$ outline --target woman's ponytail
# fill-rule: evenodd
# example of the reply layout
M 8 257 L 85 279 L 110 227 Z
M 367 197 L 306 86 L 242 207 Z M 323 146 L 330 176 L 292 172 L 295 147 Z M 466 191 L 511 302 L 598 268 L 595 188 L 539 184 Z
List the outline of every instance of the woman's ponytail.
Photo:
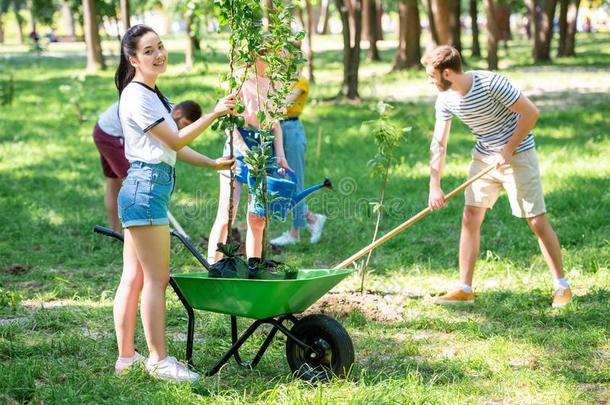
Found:
M 124 88 L 128 85 L 135 75 L 135 68 L 129 63 L 128 59 L 122 51 L 120 57 L 119 65 L 115 73 L 115 84 L 119 92 L 119 98 Z

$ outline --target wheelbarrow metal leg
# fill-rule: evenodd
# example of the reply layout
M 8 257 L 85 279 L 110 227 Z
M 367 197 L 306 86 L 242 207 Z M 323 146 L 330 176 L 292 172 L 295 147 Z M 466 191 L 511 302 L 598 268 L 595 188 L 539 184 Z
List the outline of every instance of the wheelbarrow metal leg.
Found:
M 296 324 L 298 322 L 298 318 L 292 314 L 289 314 L 284 317 L 284 318 L 288 320 L 294 324 Z
M 268 320 L 257 320 L 251 325 L 246 330 L 233 344 L 231 347 L 213 367 L 204 374 L 207 376 L 211 376 L 217 373 L 220 369 L 239 349 L 243 344 L 254 332 L 260 325 L 264 324 Z
M 293 334 L 285 327 L 284 327 L 282 323 L 275 320 L 276 319 L 271 319 L 269 323 L 273 325 L 288 338 L 295 342 L 298 346 L 304 349 L 308 349 L 315 350 L 305 343 L 299 339 Z M 288 319 L 292 321 L 292 318 L 297 319 L 293 315 L 289 315 L 283 318 L 280 318 L 280 321 L 283 321 L 284 319 Z M 292 322 L 295 323 L 297 322 Z
M 235 350 L 234 357 L 237 363 L 242 367 L 251 369 L 255 368 L 260 361 L 262 357 L 271 343 L 276 334 L 278 330 L 276 326 L 272 324 L 273 328 L 271 330 L 263 343 L 254 357 L 250 363 L 243 361 L 239 353 L 239 348 Z M 237 319 L 235 316 L 231 316 L 231 327 L 232 343 L 235 344 L 237 340 Z M 266 323 L 272 323 L 263 321 L 261 324 Z
M 189 305 L 185 297 L 181 292 L 173 278 L 170 277 L 170 284 L 181 302 L 187 311 L 188 317 L 187 339 L 186 354 L 186 360 L 188 365 L 194 368 L 195 367 L 192 361 L 193 346 L 194 340 L 194 334 L 195 316 L 193 308 Z

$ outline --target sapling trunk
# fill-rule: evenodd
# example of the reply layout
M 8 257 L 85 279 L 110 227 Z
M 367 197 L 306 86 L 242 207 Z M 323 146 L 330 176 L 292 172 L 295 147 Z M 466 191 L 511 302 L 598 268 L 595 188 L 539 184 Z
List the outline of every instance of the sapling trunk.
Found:
M 259 166 L 256 172 L 258 181 L 259 178 L 261 182 L 261 190 L 260 197 L 264 212 L 265 225 L 263 229 L 261 253 L 261 262 L 264 263 L 266 258 L 266 246 L 267 226 L 269 221 L 267 187 L 267 175 L 266 171 L 267 163 L 267 156 L 264 145 L 267 141 L 266 132 L 264 124 L 267 119 L 267 105 L 266 101 L 263 108 L 261 97 L 259 81 L 259 73 L 255 64 L 255 74 L 258 110 L 263 112 L 263 122 L 259 121 L 259 127 L 262 131 L 260 133 L 260 148 L 261 158 L 259 162 Z
M 233 221 L 234 211 L 234 201 L 233 194 L 234 196 L 235 174 L 232 166 L 230 169 L 230 184 L 228 216 L 227 237 L 225 243 L 229 243 Z M 230 157 L 234 158 L 234 135 L 233 135 L 235 128 L 235 118 L 231 116 L 231 123 L 228 136 L 229 136 Z M 235 41 L 231 41 L 230 60 L 230 76 L 234 77 L 234 67 L 235 49 L 236 45 Z M 235 15 L 235 0 L 231 0 L 231 32 L 234 33 L 236 24 Z M 235 89 L 231 88 L 232 92 Z
M 378 232 L 381 219 L 382 215 L 383 207 L 385 192 L 389 175 L 390 165 L 390 159 L 388 162 L 384 175 L 382 187 L 380 193 L 379 205 L 377 212 L 377 218 L 375 226 L 373 238 L 371 243 L 374 243 L 377 239 Z M 360 293 L 363 294 L 364 288 L 364 284 L 367 271 L 370 259 L 373 251 L 371 250 L 368 254 L 364 265 L 362 269 L 361 280 Z
M 262 185 L 262 193 L 264 197 L 263 203 L 265 216 L 265 222 L 263 230 L 262 241 L 261 258 L 261 262 L 265 264 L 267 246 L 266 242 L 267 238 L 267 233 L 269 218 L 269 209 L 267 197 L 267 179 L 266 170 L 263 170 Z

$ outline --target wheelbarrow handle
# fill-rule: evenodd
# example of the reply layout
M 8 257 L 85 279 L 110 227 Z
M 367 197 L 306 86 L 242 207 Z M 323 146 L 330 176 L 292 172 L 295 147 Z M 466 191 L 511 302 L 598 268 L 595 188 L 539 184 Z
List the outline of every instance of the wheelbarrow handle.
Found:
M 202 265 L 208 272 L 211 266 L 207 260 L 200 253 L 190 240 L 190 239 L 180 232 L 178 232 L 175 230 L 171 230 L 170 233 L 173 236 L 179 239 L 182 243 L 191 253 Z
M 380 238 L 365 247 L 347 259 L 335 266 L 334 269 L 341 269 L 346 267 L 366 254 L 395 236 L 432 212 L 433 211 L 428 207 L 423 210 Z M 495 168 L 495 163 L 494 165 L 490 165 L 458 187 L 444 197 L 445 202 L 446 202 L 453 198 L 464 190 L 474 182 Z
M 109 228 L 97 225 L 94 226 L 94 231 L 95 233 L 99 233 L 107 236 L 112 237 L 120 241 L 124 241 L 123 235 Z

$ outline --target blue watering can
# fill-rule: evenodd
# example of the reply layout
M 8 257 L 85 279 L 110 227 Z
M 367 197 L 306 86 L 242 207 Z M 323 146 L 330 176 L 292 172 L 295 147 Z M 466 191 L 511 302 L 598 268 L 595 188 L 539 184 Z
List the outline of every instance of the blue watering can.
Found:
M 267 194 L 272 198 L 276 200 L 269 203 L 269 208 L 273 215 L 284 221 L 288 213 L 292 211 L 300 202 L 310 194 L 322 188 L 332 189 L 332 182 L 327 178 L 321 183 L 310 187 L 296 194 L 297 178 L 295 173 L 290 170 L 277 167 L 267 174 Z M 259 204 L 253 203 L 253 207 L 249 210 L 257 215 L 264 216 L 265 212 L 263 207 Z M 256 179 L 248 173 L 248 185 L 251 189 L 255 187 Z

